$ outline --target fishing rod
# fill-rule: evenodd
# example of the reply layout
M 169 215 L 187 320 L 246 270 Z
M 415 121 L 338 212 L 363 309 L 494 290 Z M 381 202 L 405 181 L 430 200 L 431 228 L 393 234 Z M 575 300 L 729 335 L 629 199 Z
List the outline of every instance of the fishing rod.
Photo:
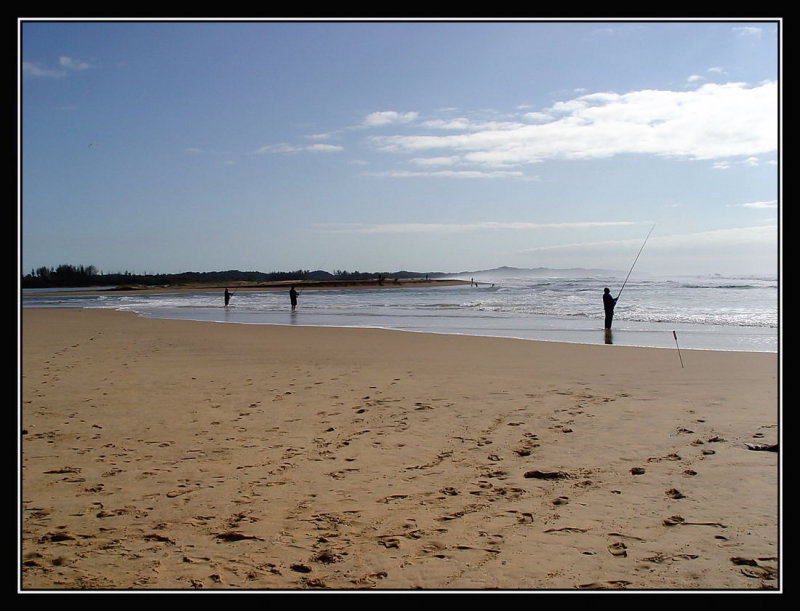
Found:
M 632 265 L 629 271 L 616 299 L 618 300 L 635 266 L 637 261 L 643 250 L 651 234 L 655 227 L 655 223 L 651 228 L 646 237 Z
M 321 267 L 320 265 L 316 270 L 311 270 L 314 271 L 324 271 L 323 266 L 328 263 L 327 262 L 328 259 L 325 259 Z M 298 296 L 308 287 L 306 287 L 301 285 L 301 286 L 298 292 L 297 290 Z M 301 281 L 302 283 L 302 278 Z
M 307 287 L 301 284 L 301 285 L 299 290 L 295 290 L 296 297 L 300 298 L 299 297 L 304 291 Z M 314 270 L 312 271 L 317 271 L 322 270 L 322 266 L 321 266 L 316 269 L 318 270 Z M 327 259 L 326 259 L 323 264 L 324 266 L 327 262 Z M 302 283 L 303 281 L 301 278 L 300 282 Z M 295 285 L 292 285 L 293 290 Z

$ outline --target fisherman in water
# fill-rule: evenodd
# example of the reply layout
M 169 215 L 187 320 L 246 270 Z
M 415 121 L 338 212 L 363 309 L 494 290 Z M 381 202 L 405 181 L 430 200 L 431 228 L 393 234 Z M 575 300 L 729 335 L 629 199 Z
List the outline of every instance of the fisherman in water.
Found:
M 230 300 L 232 296 L 232 293 L 226 288 L 224 292 L 224 303 L 226 307 L 229 305 Z
M 291 309 L 293 312 L 296 310 L 298 294 L 294 286 L 292 286 L 289 292 L 291 305 Z
M 618 298 L 614 298 L 611 296 L 609 288 L 604 288 L 603 300 L 605 315 L 605 329 L 610 330 L 612 325 L 612 321 L 614 313 L 614 309 Z

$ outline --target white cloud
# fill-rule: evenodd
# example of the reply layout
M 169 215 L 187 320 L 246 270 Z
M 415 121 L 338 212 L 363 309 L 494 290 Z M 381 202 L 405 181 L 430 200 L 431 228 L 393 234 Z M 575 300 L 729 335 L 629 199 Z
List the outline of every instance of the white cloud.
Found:
M 732 204 L 729 206 L 734 207 L 752 208 L 759 209 L 772 209 L 777 208 L 777 200 L 773 200 L 767 201 L 752 202 L 737 204 Z
M 363 124 L 369 127 L 377 127 L 400 123 L 407 123 L 416 119 L 419 113 L 414 112 L 407 112 L 403 113 L 395 111 L 378 111 L 370 114 L 365 118 Z
M 545 123 L 553 120 L 554 117 L 550 114 L 543 112 L 533 111 L 524 114 L 523 117 L 527 121 L 535 123 Z
M 777 228 L 773 225 L 713 230 L 688 234 L 677 234 L 666 236 L 654 236 L 647 242 L 647 248 L 673 254 L 684 249 L 693 249 L 697 250 L 712 249 L 719 246 L 728 246 L 748 244 L 765 244 L 772 245 L 777 244 Z M 641 239 L 636 239 L 582 243 L 574 243 L 530 248 L 525 252 L 534 252 L 548 250 L 568 250 L 580 247 L 585 249 L 592 248 L 604 249 L 613 246 L 626 248 L 631 245 L 641 245 Z
M 769 82 L 751 88 L 741 83 L 707 84 L 690 91 L 643 90 L 622 94 L 598 92 L 559 102 L 541 112 L 526 115 L 539 122 L 481 126 L 480 130 L 465 119 L 438 126 L 461 127 L 459 133 L 375 136 L 371 140 L 372 145 L 381 151 L 416 154 L 431 152 L 457 154 L 470 163 L 494 167 L 530 164 L 550 159 L 592 159 L 630 153 L 701 160 L 722 160 L 744 156 L 751 157 L 775 151 L 777 146 L 777 83 Z
M 449 234 L 477 231 L 504 230 L 520 231 L 541 230 L 588 228 L 637 225 L 630 221 L 608 222 L 537 223 L 529 222 L 498 222 L 486 221 L 471 223 L 403 223 L 375 224 L 371 225 L 354 223 L 348 224 L 319 224 L 314 227 L 319 231 L 342 233 L 426 233 Z
M 469 119 L 461 117 L 460 118 L 444 119 L 434 119 L 426 121 L 421 125 L 435 129 L 450 130 L 468 130 L 472 128 L 472 124 Z
M 89 69 L 91 67 L 89 63 L 73 58 L 65 56 L 59 57 L 59 65 L 65 68 L 70 70 L 81 71 Z
M 319 133 L 317 134 L 312 134 L 305 136 L 307 139 L 314 140 L 323 140 L 330 139 L 333 135 L 330 133 Z
M 499 171 L 471 170 L 449 170 L 427 171 L 389 170 L 378 172 L 368 172 L 364 174 L 370 176 L 396 178 L 425 177 L 464 178 L 526 178 L 523 172 L 517 171 Z
M 307 145 L 300 145 L 285 143 L 266 145 L 256 150 L 254 154 L 277 153 L 291 154 L 305 152 L 338 152 L 343 150 L 343 147 L 338 145 L 324 144 L 319 143 Z
M 82 71 L 90 69 L 92 66 L 87 62 L 66 56 L 61 56 L 58 60 L 58 64 L 59 68 L 51 68 L 37 63 L 25 61 L 22 64 L 23 73 L 36 77 L 57 78 L 65 77 L 71 71 Z
M 444 157 L 415 158 L 410 160 L 411 163 L 416 165 L 429 167 L 450 166 L 458 164 L 460 158 L 456 156 L 448 156 Z
M 524 123 L 518 122 L 484 121 L 476 122 L 464 117 L 449 119 L 435 119 L 426 121 L 421 124 L 424 127 L 445 130 L 461 130 L 474 132 L 476 131 L 497 130 L 516 129 L 525 125 Z
M 23 73 L 36 77 L 60 78 L 66 76 L 66 71 L 49 68 L 32 62 L 23 62 L 22 67 Z
M 662 236 L 654 235 L 647 243 L 637 267 L 641 271 L 676 274 L 721 273 L 774 273 L 777 265 L 778 231 L 774 224 L 759 226 L 713 230 L 687 234 L 677 234 Z M 632 264 L 633 258 L 642 246 L 641 238 L 621 240 L 573 243 L 527 249 L 524 254 L 535 257 L 536 264 L 546 266 L 591 266 L 593 261 L 602 260 L 604 266 L 623 270 Z
M 731 28 L 735 33 L 741 36 L 748 37 L 760 37 L 763 31 L 761 27 L 751 26 L 738 26 Z
M 338 152 L 343 150 L 343 147 L 339 145 L 325 144 L 313 144 L 303 148 L 307 151 L 314 152 Z
M 660 249 L 667 253 L 679 251 L 685 254 L 689 251 L 700 251 L 713 250 L 720 247 L 742 247 L 760 245 L 772 248 L 776 247 L 778 235 L 776 226 L 772 225 L 712 230 L 698 233 L 667 236 L 654 239 L 652 245 L 654 249 Z
M 745 248 L 762 247 L 771 250 L 777 247 L 777 228 L 773 225 L 713 230 L 688 234 L 677 234 L 666 236 L 654 236 L 647 242 L 647 248 L 651 255 L 663 255 L 667 257 L 685 257 L 698 256 L 703 253 L 738 252 Z M 574 252 L 578 250 L 584 253 L 594 252 L 611 254 L 613 249 L 619 252 L 627 253 L 634 247 L 641 246 L 641 240 L 636 239 L 608 241 L 585 243 L 574 243 L 531 248 L 525 252 L 555 251 Z

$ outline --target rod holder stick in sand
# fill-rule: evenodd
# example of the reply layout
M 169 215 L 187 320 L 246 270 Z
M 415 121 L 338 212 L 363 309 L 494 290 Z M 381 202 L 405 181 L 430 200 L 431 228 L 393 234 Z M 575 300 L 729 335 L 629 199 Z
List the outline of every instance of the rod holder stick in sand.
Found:
M 677 336 L 675 331 L 673 329 L 673 336 L 675 340 L 676 346 L 678 351 L 679 357 L 681 363 L 681 367 L 684 368 L 684 364 L 683 363 L 679 345 L 678 346 L 678 341 Z
M 655 223 L 651 228 L 646 237 L 632 265 L 620 290 L 616 299 L 618 300 L 635 266 L 637 261 L 643 250 L 655 226 Z

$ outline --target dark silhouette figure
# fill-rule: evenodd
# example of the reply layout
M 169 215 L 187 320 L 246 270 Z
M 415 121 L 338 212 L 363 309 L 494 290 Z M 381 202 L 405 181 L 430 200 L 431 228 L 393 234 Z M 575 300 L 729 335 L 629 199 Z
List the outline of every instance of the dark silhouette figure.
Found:
M 291 305 L 291 310 L 294 311 L 296 310 L 298 294 L 294 286 L 292 286 L 289 292 Z
M 230 300 L 232 296 L 232 293 L 226 288 L 224 292 L 224 303 L 226 307 L 229 305 Z
M 613 298 L 610 293 L 610 288 L 604 288 L 603 300 L 605 315 L 605 329 L 609 330 L 611 329 L 615 306 L 617 302 L 617 298 Z

